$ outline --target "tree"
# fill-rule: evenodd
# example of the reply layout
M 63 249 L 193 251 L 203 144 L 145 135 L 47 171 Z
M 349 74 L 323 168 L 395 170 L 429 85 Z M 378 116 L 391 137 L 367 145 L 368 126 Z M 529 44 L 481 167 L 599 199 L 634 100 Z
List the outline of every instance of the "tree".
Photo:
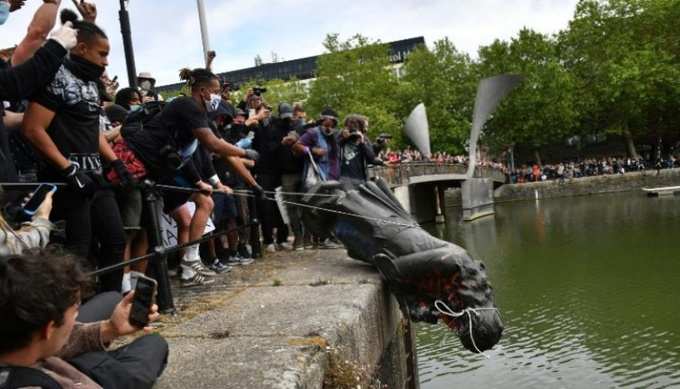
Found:
M 289 80 L 272 80 L 264 82 L 255 80 L 244 83 L 238 92 L 233 93 L 233 99 L 237 102 L 242 100 L 247 90 L 255 86 L 260 86 L 268 89 L 263 95 L 264 101 L 276 111 L 279 104 L 284 102 L 291 104 L 299 102 L 303 102 L 307 99 L 308 95 L 307 89 L 304 83 L 295 79 Z
M 539 151 L 541 146 L 561 142 L 573 132 L 577 117 L 575 102 L 575 87 L 573 77 L 563 66 L 557 55 L 555 40 L 547 36 L 525 28 L 520 31 L 518 36 L 507 42 L 497 40 L 488 46 L 479 49 L 479 72 L 483 78 L 504 73 L 521 74 L 524 78 L 521 86 L 504 101 L 486 127 L 484 135 L 484 141 L 498 149 L 505 149 L 520 143 L 534 148 L 537 162 L 541 160 Z
M 658 136 L 672 128 L 673 117 L 677 120 L 677 100 L 680 96 L 678 58 L 678 35 L 675 18 L 680 14 L 678 1 L 640 0 L 612 0 L 608 1 L 580 0 L 568 30 L 560 34 L 560 51 L 566 65 L 575 76 L 580 100 L 581 122 L 584 127 L 592 131 L 603 129 L 621 135 L 625 138 L 629 154 L 633 157 L 639 157 L 633 140 L 649 134 L 650 127 Z
M 367 38 L 357 35 L 345 41 L 340 41 L 338 34 L 326 36 L 324 43 L 327 52 L 319 57 L 317 67 L 317 78 L 311 85 L 306 107 L 309 114 L 316 116 L 326 107 L 332 107 L 342 117 L 348 114 L 357 113 L 368 116 L 370 121 L 369 134 L 373 137 L 379 133 L 386 132 L 397 138 L 401 136 L 401 122 L 395 115 L 397 105 L 396 96 L 399 82 L 390 68 L 388 47 L 380 42 L 371 42 Z
M 412 52 L 408 57 L 404 66 L 404 76 L 401 80 L 400 89 L 400 117 L 405 118 L 418 103 L 424 103 L 427 109 L 431 141 L 432 151 L 444 151 L 455 154 L 464 152 L 464 145 L 470 134 L 472 111 L 478 77 L 472 61 L 468 55 L 459 52 L 448 38 L 435 42 L 432 52 L 423 46 Z

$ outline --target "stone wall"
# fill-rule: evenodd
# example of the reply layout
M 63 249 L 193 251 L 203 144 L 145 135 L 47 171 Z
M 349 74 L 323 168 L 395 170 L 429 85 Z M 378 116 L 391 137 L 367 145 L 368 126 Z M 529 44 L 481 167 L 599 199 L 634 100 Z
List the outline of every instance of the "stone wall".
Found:
M 548 198 L 578 196 L 605 193 L 632 191 L 639 190 L 644 187 L 659 187 L 680 185 L 680 168 L 661 170 L 658 174 L 657 171 L 632 172 L 621 175 L 613 175 L 579 178 L 560 182 L 556 180 L 552 181 L 517 184 L 506 184 L 497 189 L 494 194 L 496 202 L 520 200 L 528 200 L 538 198 Z

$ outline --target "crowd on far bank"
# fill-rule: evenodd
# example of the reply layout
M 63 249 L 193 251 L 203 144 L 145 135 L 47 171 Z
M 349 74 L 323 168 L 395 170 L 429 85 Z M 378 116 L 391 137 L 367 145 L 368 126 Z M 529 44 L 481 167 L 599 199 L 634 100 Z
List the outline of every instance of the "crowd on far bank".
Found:
M 666 158 L 662 158 L 655 160 L 648 160 L 641 158 L 635 159 L 631 158 L 615 157 L 588 158 L 583 160 L 562 162 L 542 165 L 536 164 L 524 164 L 515 169 L 504 168 L 509 183 L 521 183 L 554 180 L 563 180 L 586 177 L 621 174 L 638 171 L 651 170 L 659 170 L 680 167 L 680 159 L 671 155 Z
M 662 158 L 655 159 L 649 158 L 633 158 L 617 156 L 611 156 L 542 164 L 528 162 L 513 168 L 507 164 L 495 159 L 482 158 L 476 162 L 478 166 L 494 168 L 502 171 L 506 176 L 508 183 L 522 183 L 555 180 L 562 180 L 605 175 L 623 174 L 630 172 L 649 170 L 659 170 L 680 167 L 680 159 L 672 154 Z M 450 164 L 461 164 L 467 166 L 469 159 L 467 155 L 453 155 L 446 152 L 434 152 L 430 158 L 426 158 L 417 150 L 410 147 L 400 150 L 386 148 L 378 153 L 378 158 L 384 162 L 389 167 L 395 167 L 401 164 L 415 163 Z

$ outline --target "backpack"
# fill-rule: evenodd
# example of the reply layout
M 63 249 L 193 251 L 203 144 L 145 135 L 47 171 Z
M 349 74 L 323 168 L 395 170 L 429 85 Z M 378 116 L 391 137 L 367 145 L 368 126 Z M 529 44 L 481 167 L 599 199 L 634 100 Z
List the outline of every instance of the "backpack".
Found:
M 0 369 L 0 389 L 17 389 L 31 387 L 31 388 L 56 389 L 62 389 L 62 386 L 54 379 L 39 369 L 25 367 L 11 366 L 2 366 Z
M 140 109 L 130 113 L 123 124 L 121 129 L 121 133 L 124 138 L 141 129 L 155 117 L 162 112 L 166 102 L 162 101 L 150 101 L 142 105 Z

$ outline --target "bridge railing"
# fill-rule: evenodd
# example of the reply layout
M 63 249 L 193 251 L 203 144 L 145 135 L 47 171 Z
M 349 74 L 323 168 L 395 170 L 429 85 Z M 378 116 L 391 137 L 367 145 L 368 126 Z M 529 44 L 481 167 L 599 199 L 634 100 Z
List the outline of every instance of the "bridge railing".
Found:
M 396 166 L 377 166 L 369 169 L 369 177 L 380 177 L 385 180 L 389 186 L 397 186 L 408 185 L 410 177 L 429 175 L 458 174 L 465 174 L 467 171 L 467 165 L 458 163 L 444 163 L 422 162 L 411 162 L 400 164 Z M 505 182 L 505 176 L 499 169 L 483 166 L 477 166 L 475 170 L 474 177 L 484 177 L 491 178 L 499 182 Z

